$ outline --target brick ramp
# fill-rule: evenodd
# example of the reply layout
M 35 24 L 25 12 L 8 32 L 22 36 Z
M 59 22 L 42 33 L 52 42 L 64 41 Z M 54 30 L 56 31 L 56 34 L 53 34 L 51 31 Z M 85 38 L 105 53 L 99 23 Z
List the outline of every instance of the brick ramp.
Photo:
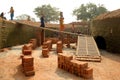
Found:
M 100 62 L 101 60 L 100 52 L 99 51 L 95 41 L 93 37 L 91 36 L 78 36 L 77 46 L 76 57 L 77 60 L 88 61 L 95 61 Z

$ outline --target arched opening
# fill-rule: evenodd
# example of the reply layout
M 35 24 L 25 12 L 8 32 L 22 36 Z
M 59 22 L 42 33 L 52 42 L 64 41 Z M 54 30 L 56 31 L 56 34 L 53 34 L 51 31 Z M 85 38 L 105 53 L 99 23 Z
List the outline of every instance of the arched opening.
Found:
M 106 42 L 104 38 L 100 36 L 97 36 L 96 38 L 95 36 L 95 40 L 99 49 L 106 49 Z

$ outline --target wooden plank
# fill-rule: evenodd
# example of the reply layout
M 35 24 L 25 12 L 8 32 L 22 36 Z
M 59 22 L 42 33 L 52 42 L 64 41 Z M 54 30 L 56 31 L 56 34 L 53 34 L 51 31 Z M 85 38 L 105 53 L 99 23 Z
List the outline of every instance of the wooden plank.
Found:
M 88 61 L 97 62 L 101 62 L 101 59 L 97 59 L 87 58 L 76 58 L 76 60 L 83 61 Z
M 27 24 L 19 21 L 15 21 L 16 23 L 29 26 L 34 27 L 40 28 L 41 29 L 50 31 L 60 33 L 68 34 L 78 36 L 86 36 L 82 34 L 75 33 L 64 31 L 57 30 L 48 28 L 49 27 L 43 27 L 45 28 L 41 27 L 40 27 L 33 25 Z

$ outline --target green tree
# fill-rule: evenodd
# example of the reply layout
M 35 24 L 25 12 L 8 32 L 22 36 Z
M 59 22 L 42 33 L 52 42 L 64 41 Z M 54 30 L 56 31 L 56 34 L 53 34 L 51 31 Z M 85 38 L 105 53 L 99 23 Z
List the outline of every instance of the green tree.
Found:
M 33 18 L 29 15 L 25 14 L 22 14 L 16 17 L 17 20 L 28 20 L 29 19 L 31 21 L 35 21 L 35 18 Z
M 55 7 L 53 7 L 49 4 L 50 5 L 43 5 L 34 9 L 35 16 L 36 14 L 38 18 L 40 18 L 42 14 L 43 14 L 45 18 L 45 22 L 55 22 L 59 20 L 59 15 L 60 11 L 58 11 L 59 9 Z
M 100 5 L 99 3 L 98 8 L 97 15 L 99 15 L 105 12 L 109 12 L 108 11 L 104 6 L 105 5 Z
M 89 3 L 85 5 L 84 4 L 80 4 L 82 5 L 78 8 L 73 10 L 73 15 L 77 17 L 77 20 L 89 21 L 90 20 L 103 13 L 107 12 L 107 9 L 102 5 L 98 5 L 98 6 L 93 3 Z
M 79 8 L 80 9 L 75 9 L 73 12 L 73 14 L 77 16 L 77 20 L 82 19 L 83 20 L 87 20 L 87 16 L 88 14 L 86 12 L 86 8 L 83 3 Z

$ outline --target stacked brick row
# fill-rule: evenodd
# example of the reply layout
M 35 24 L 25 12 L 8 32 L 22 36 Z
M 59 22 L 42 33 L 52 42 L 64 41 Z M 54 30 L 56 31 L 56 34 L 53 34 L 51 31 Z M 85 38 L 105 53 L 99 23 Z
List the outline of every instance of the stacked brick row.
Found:
M 44 42 L 42 48 L 42 56 L 45 57 L 49 57 L 49 51 L 51 51 L 52 47 L 52 40 L 47 40 L 49 41 Z
M 52 42 L 52 44 L 56 44 L 59 39 L 57 38 L 45 38 L 45 41 L 51 40 Z
M 57 44 L 57 48 L 56 52 L 58 53 L 62 53 L 62 49 L 63 47 L 62 41 L 58 41 Z
M 35 49 L 37 47 L 37 43 L 36 39 L 31 39 L 28 44 L 25 44 L 22 49 L 22 57 L 21 55 L 22 60 L 22 64 L 23 72 L 25 75 L 26 76 L 31 76 L 35 74 L 34 67 L 34 58 L 32 56 L 32 49 Z
M 22 48 L 22 54 L 25 55 L 31 55 L 32 53 L 32 49 L 33 45 L 29 43 L 30 44 L 25 44 Z
M 34 50 L 37 46 L 37 40 L 35 39 L 31 39 L 28 44 L 25 44 L 22 48 L 22 54 L 25 55 L 31 55 L 33 48 Z
M 23 72 L 25 75 L 26 76 L 31 76 L 35 74 L 34 68 L 33 64 L 34 66 L 34 60 L 33 62 L 34 58 L 30 55 L 24 55 L 22 59 L 22 64 Z
M 60 53 L 58 55 L 58 68 L 64 69 L 65 70 L 71 73 L 84 78 L 88 79 L 93 77 L 93 68 L 89 67 L 88 68 L 88 63 L 84 62 L 81 62 L 73 59 L 73 56 Z
M 29 44 L 30 42 L 33 46 L 32 47 L 32 49 L 35 49 L 37 46 L 37 40 L 35 39 L 30 39 Z

